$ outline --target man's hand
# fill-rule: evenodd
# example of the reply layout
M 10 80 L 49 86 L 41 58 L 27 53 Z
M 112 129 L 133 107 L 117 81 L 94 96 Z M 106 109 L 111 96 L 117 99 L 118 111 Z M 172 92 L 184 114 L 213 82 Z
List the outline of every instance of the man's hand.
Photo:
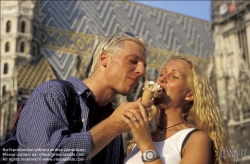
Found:
M 112 115 L 95 126 L 90 129 L 90 131 L 92 135 L 93 144 L 93 148 L 91 157 L 95 156 L 98 152 L 102 149 L 111 141 L 117 136 L 122 133 L 131 131 L 130 130 L 130 128 L 121 117 L 125 111 L 125 109 L 133 109 L 138 111 L 136 112 L 140 112 L 140 109 L 138 103 L 142 100 L 137 100 L 139 101 L 134 102 L 127 102 L 123 103 L 114 111 Z M 147 100 L 149 101 L 144 101 L 140 103 L 146 108 L 147 112 L 151 112 L 151 106 L 153 105 L 153 101 L 151 100 Z

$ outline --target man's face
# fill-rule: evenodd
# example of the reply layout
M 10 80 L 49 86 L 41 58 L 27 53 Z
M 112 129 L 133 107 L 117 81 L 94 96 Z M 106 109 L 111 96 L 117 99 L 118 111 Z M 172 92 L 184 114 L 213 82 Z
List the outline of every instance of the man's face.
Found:
M 107 80 L 108 83 L 110 88 L 114 90 L 119 94 L 126 95 L 128 95 L 131 91 L 138 83 L 140 79 L 140 77 L 144 75 L 145 71 L 146 63 L 146 56 L 144 48 L 140 45 L 132 41 L 125 41 L 124 46 L 122 49 L 118 50 L 118 51 L 113 59 L 109 60 L 108 64 L 107 64 L 105 72 Z

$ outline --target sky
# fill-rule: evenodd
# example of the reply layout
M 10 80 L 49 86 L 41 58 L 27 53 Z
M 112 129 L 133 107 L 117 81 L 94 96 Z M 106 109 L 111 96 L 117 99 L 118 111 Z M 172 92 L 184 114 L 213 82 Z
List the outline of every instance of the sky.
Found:
M 170 0 L 152 1 L 154 0 L 148 1 L 141 1 L 131 0 L 134 2 L 157 8 L 162 9 L 173 12 L 189 16 L 196 18 L 203 19 L 201 20 L 211 21 L 211 17 L 210 19 L 211 13 L 211 1 L 209 0 L 194 0 L 196 1 L 184 0 L 181 1 L 177 0 Z

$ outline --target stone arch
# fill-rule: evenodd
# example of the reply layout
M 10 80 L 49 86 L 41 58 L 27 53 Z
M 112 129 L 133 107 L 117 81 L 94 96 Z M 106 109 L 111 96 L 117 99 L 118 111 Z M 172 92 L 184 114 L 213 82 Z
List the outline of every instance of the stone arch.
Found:
M 20 44 L 20 52 L 24 53 L 25 51 L 25 44 L 23 40 Z
M 4 74 L 8 74 L 8 63 L 5 63 L 4 66 Z
M 6 86 L 4 85 L 2 88 L 2 96 L 5 96 L 7 92 L 6 90 Z
M 7 21 L 6 26 L 6 33 L 12 32 L 11 31 L 11 21 Z
M 8 42 L 6 42 L 5 47 L 5 52 L 9 52 L 10 50 L 10 43 Z
M 26 22 L 25 21 L 21 21 L 21 32 L 24 33 L 26 32 Z

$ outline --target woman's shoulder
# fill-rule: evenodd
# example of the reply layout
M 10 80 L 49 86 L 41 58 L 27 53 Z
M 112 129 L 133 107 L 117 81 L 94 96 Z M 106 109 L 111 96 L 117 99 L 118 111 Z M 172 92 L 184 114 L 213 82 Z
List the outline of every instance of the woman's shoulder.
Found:
M 182 163 L 190 163 L 190 161 L 195 161 L 198 163 L 204 163 L 204 161 L 208 161 L 208 163 L 211 162 L 213 151 L 212 141 L 208 134 L 206 132 L 199 130 L 192 133 L 186 143 L 181 153 L 182 159 Z
M 195 131 L 191 134 L 186 142 L 185 147 L 184 145 L 183 150 L 188 149 L 194 149 L 200 147 L 202 148 L 207 147 L 207 148 L 211 147 L 212 143 L 212 141 L 208 134 L 205 132 L 201 130 L 197 130 Z
M 192 141 L 192 140 L 197 142 L 201 141 L 200 142 L 206 141 L 209 142 L 210 141 L 211 142 L 212 141 L 208 134 L 205 132 L 201 130 L 198 130 L 194 131 L 192 135 L 190 137 L 190 141 Z

